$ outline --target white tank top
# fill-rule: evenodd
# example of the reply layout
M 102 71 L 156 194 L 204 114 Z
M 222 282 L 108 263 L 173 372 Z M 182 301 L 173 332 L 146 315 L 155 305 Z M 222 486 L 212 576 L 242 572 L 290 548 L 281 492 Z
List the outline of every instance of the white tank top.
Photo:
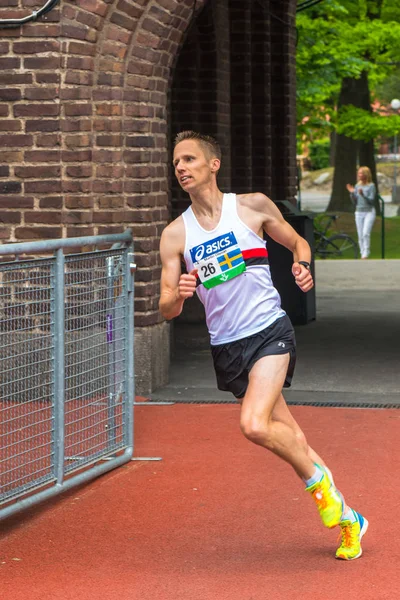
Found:
M 197 291 L 198 296 L 205 308 L 207 326 L 209 331 L 211 344 L 216 345 L 230 342 L 258 333 L 286 314 L 281 307 L 280 297 L 272 282 L 266 246 L 266 242 L 250 229 L 237 215 L 236 194 L 224 194 L 220 221 L 214 229 L 209 231 L 202 228 L 190 207 L 182 214 L 186 233 L 184 257 L 188 273 L 197 267 L 199 277 Z

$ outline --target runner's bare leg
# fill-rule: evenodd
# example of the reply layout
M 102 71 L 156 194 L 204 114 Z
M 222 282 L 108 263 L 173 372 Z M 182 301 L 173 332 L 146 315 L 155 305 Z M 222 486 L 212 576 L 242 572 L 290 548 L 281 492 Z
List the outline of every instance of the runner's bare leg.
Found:
M 322 458 L 316 453 L 312 447 L 308 445 L 305 434 L 304 433 L 294 418 L 281 392 L 273 410 L 272 417 L 274 420 L 282 422 L 292 428 L 296 436 L 303 445 L 312 461 L 315 463 L 325 466 L 327 465 Z
M 289 362 L 289 354 L 264 356 L 256 362 L 249 374 L 249 384 L 245 395 L 242 401 L 241 416 L 241 428 L 245 436 L 251 441 L 268 449 L 290 464 L 301 478 L 305 480 L 311 478 L 315 471 L 315 465 L 308 453 L 308 447 L 300 436 L 295 433 L 294 429 L 285 422 L 273 418 L 274 409 L 280 398 Z

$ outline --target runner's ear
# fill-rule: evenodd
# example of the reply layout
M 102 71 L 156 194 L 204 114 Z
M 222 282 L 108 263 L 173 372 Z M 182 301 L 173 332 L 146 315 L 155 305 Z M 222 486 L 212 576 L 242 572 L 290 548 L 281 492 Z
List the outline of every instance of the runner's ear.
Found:
M 221 164 L 219 159 L 215 157 L 212 160 L 211 171 L 214 172 L 218 172 L 220 168 L 220 164 Z

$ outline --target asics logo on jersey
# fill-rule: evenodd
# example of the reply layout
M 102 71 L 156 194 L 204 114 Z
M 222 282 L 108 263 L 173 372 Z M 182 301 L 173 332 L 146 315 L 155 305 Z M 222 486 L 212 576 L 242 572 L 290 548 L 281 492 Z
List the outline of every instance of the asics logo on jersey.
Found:
M 237 241 L 232 231 L 230 233 L 220 236 L 190 249 L 191 257 L 193 262 L 197 262 L 208 256 L 216 254 L 232 246 L 237 245 Z

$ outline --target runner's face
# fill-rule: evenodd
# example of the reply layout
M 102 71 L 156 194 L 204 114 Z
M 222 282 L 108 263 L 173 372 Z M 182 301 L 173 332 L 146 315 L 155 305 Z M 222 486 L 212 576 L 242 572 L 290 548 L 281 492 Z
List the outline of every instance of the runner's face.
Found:
M 173 163 L 176 176 L 180 185 L 185 191 L 189 192 L 202 185 L 210 182 L 212 178 L 212 173 L 217 171 L 219 166 L 219 161 L 215 158 L 210 158 L 206 156 L 200 144 L 195 140 L 185 140 L 176 145 L 174 152 Z

